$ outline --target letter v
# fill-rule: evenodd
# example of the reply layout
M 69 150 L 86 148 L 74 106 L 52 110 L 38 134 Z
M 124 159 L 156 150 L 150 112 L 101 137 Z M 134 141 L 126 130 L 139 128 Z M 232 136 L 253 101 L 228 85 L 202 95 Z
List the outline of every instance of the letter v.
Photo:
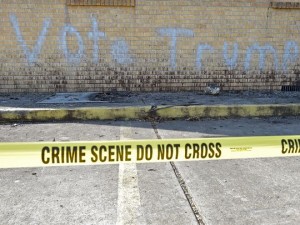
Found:
M 41 49 L 43 45 L 49 28 L 51 24 L 51 19 L 47 18 L 44 20 L 43 27 L 39 35 L 35 45 L 32 50 L 31 52 L 29 48 L 28 48 L 20 30 L 18 20 L 15 14 L 10 14 L 10 21 L 13 27 L 16 34 L 17 39 L 23 50 L 26 57 L 27 61 L 29 65 L 32 65 L 36 62 L 41 51 Z

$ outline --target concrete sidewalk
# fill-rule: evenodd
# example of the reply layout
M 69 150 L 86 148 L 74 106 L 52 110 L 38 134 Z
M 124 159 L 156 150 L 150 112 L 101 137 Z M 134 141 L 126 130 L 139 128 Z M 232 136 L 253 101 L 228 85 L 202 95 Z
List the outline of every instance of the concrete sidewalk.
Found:
M 66 225 L 72 224 L 107 225 L 125 224 L 130 225 L 195 225 L 199 224 L 212 225 L 281 225 L 285 224 L 294 225 L 300 224 L 300 157 L 281 157 L 279 158 L 268 158 L 210 161 L 192 161 L 168 163 L 127 164 L 127 169 L 117 165 L 52 167 L 0 169 L 0 224 L 11 225 L 26 225 L 30 224 L 49 225 L 55 224 Z M 219 137 L 293 135 L 300 135 L 299 117 L 268 118 L 210 119 L 198 121 L 163 121 L 159 123 L 142 121 L 94 121 L 46 123 L 27 123 L 15 125 L 8 124 L 0 125 L 0 142 L 47 142 L 100 141 L 162 139 Z
M 241 117 L 287 116 L 296 116 L 300 115 L 300 92 L 249 92 L 233 93 L 225 92 L 217 96 L 205 95 L 200 93 L 190 92 L 166 93 L 138 93 L 117 92 L 113 93 L 62 93 L 58 94 L 32 93 L 22 94 L 18 93 L 6 94 L 0 94 L 0 120 L 5 122 L 12 121 L 54 121 L 87 120 L 114 120 L 118 119 L 127 120 L 180 119 L 220 118 Z

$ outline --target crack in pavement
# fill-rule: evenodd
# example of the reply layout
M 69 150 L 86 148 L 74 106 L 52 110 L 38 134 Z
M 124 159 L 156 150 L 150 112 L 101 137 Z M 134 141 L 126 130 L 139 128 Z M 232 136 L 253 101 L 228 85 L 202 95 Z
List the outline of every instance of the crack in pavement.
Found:
M 181 187 L 188 202 L 198 223 L 200 225 L 205 225 L 205 223 L 203 217 L 202 217 L 198 208 L 194 201 L 192 196 L 182 176 L 179 171 L 174 162 L 170 162 L 171 165 L 177 179 Z M 151 121 L 151 125 L 157 137 L 157 139 L 161 139 L 163 138 L 159 135 L 157 127 L 154 121 Z

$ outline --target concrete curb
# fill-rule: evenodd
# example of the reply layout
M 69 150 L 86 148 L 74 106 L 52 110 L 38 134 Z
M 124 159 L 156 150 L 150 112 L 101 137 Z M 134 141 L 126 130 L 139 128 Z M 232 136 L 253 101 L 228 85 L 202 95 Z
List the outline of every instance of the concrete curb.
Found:
M 219 118 L 242 117 L 255 117 L 278 116 L 300 116 L 300 104 L 268 104 L 264 105 L 260 104 L 258 105 L 203 105 L 181 106 L 159 106 L 155 107 L 147 106 L 116 107 L 112 108 L 108 107 L 80 108 L 74 108 L 70 109 L 66 108 L 58 109 L 50 108 L 52 109 L 25 109 L 11 108 L 13 109 L 0 110 L 0 121 L 7 122 L 14 122 L 18 121 L 31 122 L 38 121 L 42 122 L 51 121 L 63 121 L 86 120 L 139 120 L 162 119 L 176 119 L 189 118 L 193 119 L 208 118 Z

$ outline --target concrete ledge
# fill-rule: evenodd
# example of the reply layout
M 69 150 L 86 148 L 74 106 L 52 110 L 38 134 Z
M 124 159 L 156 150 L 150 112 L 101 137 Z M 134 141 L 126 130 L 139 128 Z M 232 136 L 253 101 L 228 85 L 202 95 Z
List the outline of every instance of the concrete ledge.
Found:
M 149 110 L 149 107 L 131 107 L 109 108 L 102 108 L 89 108 L 57 109 L 20 109 L 0 110 L 0 121 L 53 121 L 51 120 L 60 121 L 83 120 L 115 120 L 117 119 L 132 120 L 146 117 L 146 111 Z
M 162 107 L 158 108 L 156 111 L 157 116 L 168 119 L 173 118 L 211 118 L 234 117 L 254 117 L 277 116 L 295 116 L 300 115 L 300 104 L 279 104 L 281 105 L 273 104 L 268 105 L 224 105 L 202 106 L 189 106 L 185 107 L 181 106 L 169 107 L 170 108 Z
M 300 3 L 298 2 L 293 2 L 277 1 L 271 1 L 270 3 L 270 7 L 276 9 L 300 9 Z
M 21 109 L 13 108 L 4 110 L 0 110 L 0 121 L 6 122 L 19 121 L 29 122 L 38 121 L 61 121 L 84 120 L 136 120 L 141 119 L 145 120 L 156 119 L 204 118 L 209 118 L 252 117 L 281 116 L 300 116 L 300 104 L 270 104 L 268 105 L 204 105 L 182 106 L 163 106 L 153 107 L 149 106 L 125 107 L 118 107 L 114 108 L 106 107 L 89 108 L 55 109 Z

